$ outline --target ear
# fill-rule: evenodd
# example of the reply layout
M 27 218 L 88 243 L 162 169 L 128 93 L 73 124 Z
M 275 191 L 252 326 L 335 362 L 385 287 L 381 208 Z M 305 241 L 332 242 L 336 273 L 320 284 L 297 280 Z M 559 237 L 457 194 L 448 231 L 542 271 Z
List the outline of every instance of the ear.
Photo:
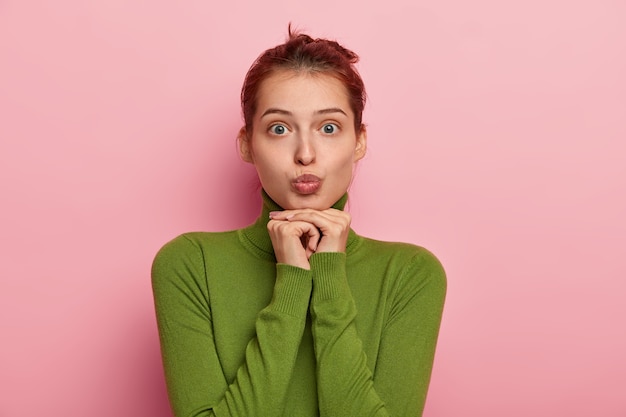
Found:
M 252 153 L 250 141 L 245 127 L 242 127 L 239 132 L 237 138 L 239 149 L 239 153 L 242 160 L 249 163 L 254 163 Z
M 355 152 L 355 157 L 354 162 L 357 162 L 365 156 L 367 149 L 367 131 L 364 125 L 361 128 L 359 133 L 357 134 Z

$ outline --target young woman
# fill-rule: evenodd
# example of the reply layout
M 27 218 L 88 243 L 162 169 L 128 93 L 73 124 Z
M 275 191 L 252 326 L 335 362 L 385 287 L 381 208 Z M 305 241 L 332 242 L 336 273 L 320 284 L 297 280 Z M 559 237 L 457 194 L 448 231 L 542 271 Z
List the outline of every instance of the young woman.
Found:
M 287 42 L 264 52 L 248 71 L 242 90 L 243 125 L 238 137 L 241 158 L 255 165 L 262 187 L 263 206 L 261 215 L 252 226 L 230 232 L 185 234 L 164 245 L 153 264 L 153 288 L 169 397 L 176 417 L 217 416 L 421 416 L 427 391 L 446 289 L 445 273 L 436 258 L 425 249 L 410 244 L 383 242 L 361 237 L 350 228 L 350 215 L 343 211 L 355 164 L 365 155 L 367 136 L 361 117 L 365 101 L 364 85 L 354 66 L 359 57 L 333 41 L 291 33 Z

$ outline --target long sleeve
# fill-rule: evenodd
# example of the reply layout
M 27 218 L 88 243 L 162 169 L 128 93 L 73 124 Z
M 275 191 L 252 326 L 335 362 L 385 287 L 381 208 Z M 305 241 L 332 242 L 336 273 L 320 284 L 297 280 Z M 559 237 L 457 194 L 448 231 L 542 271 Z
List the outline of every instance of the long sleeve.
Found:
M 367 359 L 355 325 L 357 313 L 346 275 L 346 255 L 342 253 L 323 253 L 312 255 L 311 260 L 313 275 L 313 295 L 311 303 L 312 325 L 318 369 L 318 398 L 321 416 L 349 415 L 354 416 L 421 416 L 431 373 L 446 287 L 445 274 L 438 261 L 428 252 L 420 248 L 414 256 L 397 272 L 399 276 L 392 290 L 389 313 L 383 329 L 374 373 L 367 366 Z
M 310 271 L 282 264 L 276 265 L 276 280 L 271 302 L 259 313 L 255 324 L 256 334 L 247 344 L 244 363 L 239 368 L 234 381 L 227 381 L 221 366 L 215 342 L 209 294 L 206 282 L 209 272 L 205 271 L 202 249 L 183 235 L 163 247 L 156 257 L 152 269 L 152 278 L 156 312 L 169 397 L 174 413 L 178 417 L 223 416 L 280 416 L 284 406 L 286 394 L 304 329 L 311 291 L 312 279 Z

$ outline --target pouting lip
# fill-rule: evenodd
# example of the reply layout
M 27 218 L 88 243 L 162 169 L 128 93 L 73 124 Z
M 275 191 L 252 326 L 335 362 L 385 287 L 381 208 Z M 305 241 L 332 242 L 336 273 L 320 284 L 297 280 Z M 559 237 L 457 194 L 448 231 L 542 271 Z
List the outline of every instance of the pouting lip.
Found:
M 317 193 L 320 188 L 322 182 L 320 178 L 312 174 L 303 174 L 294 179 L 292 184 L 294 191 L 301 195 L 311 195 Z
M 299 176 L 292 182 L 297 183 L 309 183 L 320 182 L 321 180 L 320 178 L 312 174 L 304 174 Z

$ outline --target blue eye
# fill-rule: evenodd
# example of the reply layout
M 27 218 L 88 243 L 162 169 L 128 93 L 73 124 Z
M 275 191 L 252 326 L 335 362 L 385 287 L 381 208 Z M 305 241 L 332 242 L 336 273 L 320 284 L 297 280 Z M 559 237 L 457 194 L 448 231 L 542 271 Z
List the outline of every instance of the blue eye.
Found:
M 277 124 L 270 127 L 270 132 L 277 135 L 281 135 L 285 134 L 287 130 L 285 126 L 280 124 Z
M 323 133 L 327 134 L 331 134 L 336 133 L 337 129 L 338 131 L 338 127 L 336 124 L 332 123 L 326 123 L 322 128 Z

